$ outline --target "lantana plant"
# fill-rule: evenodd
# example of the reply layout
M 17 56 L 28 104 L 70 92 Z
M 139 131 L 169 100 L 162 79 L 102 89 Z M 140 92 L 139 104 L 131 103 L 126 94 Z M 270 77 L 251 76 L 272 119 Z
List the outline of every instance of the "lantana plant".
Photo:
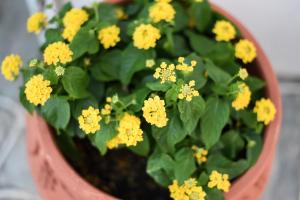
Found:
M 206 0 L 154 0 L 136 0 L 124 5 L 102 3 L 94 3 L 91 7 L 73 8 L 71 3 L 67 3 L 56 16 L 49 20 L 45 14 L 40 12 L 33 15 L 28 19 L 27 26 L 28 32 L 35 33 L 44 32 L 46 41 L 41 47 L 43 58 L 33 59 L 23 66 L 20 56 L 12 54 L 4 58 L 1 67 L 2 73 L 7 80 L 14 81 L 21 71 L 24 83 L 20 90 L 20 101 L 30 113 L 37 112 L 61 135 L 65 135 L 69 138 L 84 137 L 104 155 L 109 151 L 126 148 L 140 156 L 146 157 L 148 161 L 146 171 L 158 184 L 169 189 L 171 198 L 176 200 L 189 199 L 221 199 L 224 192 L 228 192 L 232 181 L 241 175 L 256 162 L 262 147 L 262 135 L 264 127 L 274 119 L 276 110 L 270 99 L 264 97 L 264 81 L 247 71 L 253 67 L 256 56 L 256 46 L 241 35 L 238 27 L 219 13 L 215 12 Z

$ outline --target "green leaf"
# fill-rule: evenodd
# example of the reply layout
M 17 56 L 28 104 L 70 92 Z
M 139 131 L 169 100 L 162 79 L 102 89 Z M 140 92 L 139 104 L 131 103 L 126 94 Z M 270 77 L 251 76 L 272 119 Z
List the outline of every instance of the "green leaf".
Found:
M 60 10 L 58 14 L 60 18 L 63 18 L 66 13 L 70 10 L 73 8 L 71 7 L 73 7 L 71 2 L 69 2 L 65 4 Z
M 83 98 L 84 98 L 90 95 L 89 94 L 86 88 L 89 84 L 89 77 L 85 71 L 78 67 L 70 67 L 66 68 L 64 75 L 62 79 L 62 83 L 64 88 L 72 98 L 76 99 Z
M 215 46 L 211 49 L 212 50 L 205 55 L 212 60 L 216 65 L 221 66 L 226 66 L 233 62 L 235 58 L 235 52 L 234 48 L 231 43 L 221 43 L 219 42 L 214 45 Z
M 185 33 L 187 36 L 189 40 L 189 42 L 193 50 L 197 52 L 198 54 L 202 56 L 206 55 L 213 50 L 213 49 L 215 45 L 215 41 L 212 40 L 203 35 L 196 34 L 195 32 L 190 31 L 186 31 Z
M 163 83 L 162 83 L 159 81 L 156 81 L 152 82 L 148 82 L 146 83 L 146 87 L 147 87 L 153 91 L 159 91 L 166 92 L 171 86 L 171 84 L 167 82 Z
M 33 112 L 35 108 L 34 104 L 30 103 L 27 99 L 25 94 L 24 92 L 25 88 L 24 86 L 20 88 L 19 97 L 21 103 L 28 112 L 31 113 Z
M 207 100 L 206 105 L 206 109 L 204 114 L 201 120 L 201 137 L 207 149 L 211 147 L 215 144 L 216 144 L 220 137 L 222 130 L 228 121 L 229 120 L 230 108 L 227 102 L 223 100 L 216 97 L 212 97 Z
M 254 128 L 256 128 L 258 123 L 257 121 L 257 117 L 255 113 L 251 111 L 245 110 L 243 110 L 238 112 L 238 115 L 244 124 L 245 124 L 250 128 L 256 129 Z
M 120 73 L 121 63 L 121 50 L 111 50 L 102 55 L 95 63 L 91 68 L 92 75 L 96 80 L 105 82 L 107 81 L 120 80 L 119 73 Z
M 56 85 L 58 82 L 58 77 L 54 70 L 51 68 L 47 68 L 43 73 L 44 79 L 49 80 L 51 83 L 51 85 Z
M 261 153 L 263 145 L 263 141 L 262 140 L 261 135 L 260 135 L 253 133 L 249 133 L 243 136 L 247 139 L 247 154 L 246 152 L 248 163 L 249 163 L 249 167 L 254 165 L 258 159 Z
M 95 31 L 87 28 L 86 27 L 82 27 L 75 36 L 69 46 L 73 53 L 72 59 L 75 60 L 86 53 L 93 54 L 97 53 L 99 49 L 99 42 L 96 37 L 95 35 Z
M 210 60 L 206 60 L 205 67 L 208 73 L 208 75 L 214 82 L 219 84 L 223 84 L 227 85 L 229 81 L 231 78 L 230 74 L 218 67 L 211 61 Z
M 265 87 L 265 82 L 263 80 L 253 76 L 249 76 L 245 81 L 248 86 L 249 86 L 251 91 L 254 92 L 255 92 Z
M 167 106 L 172 105 L 172 104 L 177 102 L 178 94 L 179 94 L 180 86 L 176 84 L 173 84 L 171 88 L 165 93 L 165 97 L 166 103 Z
M 223 192 L 215 188 L 215 189 L 208 188 L 206 191 L 206 196 L 207 194 L 206 199 L 209 200 L 223 200 L 225 199 L 224 196 Z
M 209 178 L 208 174 L 204 171 L 203 171 L 198 178 L 198 180 L 197 181 L 200 186 L 206 186 L 209 180 Z
M 135 100 L 135 104 L 131 105 L 130 108 L 132 110 L 135 112 L 137 112 L 141 110 L 144 104 L 144 100 L 146 99 L 150 92 L 151 91 L 147 88 L 141 88 L 139 89 L 138 89 L 132 92 L 132 95 L 131 93 L 130 97 L 134 102 Z
M 134 74 L 135 73 L 142 70 L 146 68 L 145 65 L 147 59 L 154 59 L 155 57 L 155 52 L 153 49 L 147 50 L 141 50 L 136 48 L 131 45 L 129 45 L 122 53 L 121 64 L 121 68 L 119 72 L 120 79 L 123 84 L 127 85 L 130 83 L 131 79 Z
M 188 15 L 187 15 L 185 10 L 180 3 L 175 2 L 174 1 L 173 6 L 176 11 L 174 22 L 175 23 L 174 27 L 174 31 L 179 31 L 183 30 L 188 26 L 189 20 Z M 176 39 L 175 41 L 177 41 Z
M 68 102 L 65 98 L 56 96 L 50 96 L 52 97 L 48 100 L 47 101 L 44 106 L 41 107 L 42 114 L 47 121 L 49 123 L 54 127 L 57 129 L 65 129 L 67 126 L 69 122 L 70 118 L 70 106 Z
M 187 131 L 185 131 L 179 117 L 178 111 L 175 109 L 173 112 L 168 115 L 169 120 L 168 121 L 167 126 L 162 128 L 158 128 L 154 126 L 152 126 L 152 134 L 161 149 L 165 152 L 174 152 L 176 144 L 184 139 L 187 134 Z
M 64 40 L 62 36 L 62 34 L 60 30 L 61 29 L 47 29 L 45 33 L 46 42 L 49 43 L 53 43 L 58 41 L 62 41 Z
M 172 37 L 173 43 L 173 46 L 169 45 L 168 41 L 166 40 L 165 39 L 164 45 L 164 49 L 173 56 L 175 57 L 184 56 L 188 54 L 189 52 L 189 48 L 187 44 L 187 41 L 182 36 L 178 35 L 173 35 Z
M 90 136 L 90 139 L 93 145 L 98 148 L 98 149 L 102 155 L 105 155 L 107 151 L 107 142 L 117 135 L 116 127 L 116 123 L 111 122 L 111 123 L 108 124 L 104 123 L 104 120 L 102 120 L 100 126 L 101 128 L 94 134 Z
M 83 99 L 79 99 L 72 102 L 71 106 L 72 110 L 71 108 L 72 113 L 71 113 L 73 118 L 77 120 L 77 118 L 81 115 L 82 111 L 82 110 L 86 109 L 90 106 L 94 108 L 98 108 L 98 103 L 96 99 L 91 97 L 89 98 Z
M 100 3 L 98 9 L 99 16 L 99 20 L 102 22 L 107 22 L 113 24 L 115 24 L 117 21 L 117 17 L 115 9 L 116 9 L 116 6 L 112 4 L 104 3 Z
M 183 184 L 184 181 L 191 177 L 191 175 L 195 172 L 196 168 L 195 160 L 193 155 L 193 151 L 189 148 L 181 148 L 175 155 L 175 166 L 174 164 L 175 179 L 181 184 Z
M 189 134 L 191 134 L 196 127 L 198 123 L 200 118 L 203 114 L 205 110 L 205 102 L 201 96 L 195 96 L 197 97 L 193 97 L 191 102 L 189 102 L 185 100 L 180 100 L 178 104 L 178 108 L 180 115 L 181 121 L 182 121 L 186 131 L 188 131 Z
M 221 154 L 217 153 L 219 154 L 214 154 L 210 156 L 209 156 L 208 160 L 206 164 L 206 167 L 210 174 L 213 170 L 217 170 L 218 172 L 228 174 L 230 179 L 231 180 L 239 176 L 245 172 L 249 167 L 248 161 L 244 159 L 243 159 L 236 161 L 232 161 L 227 158 Z
M 136 146 L 133 146 L 129 148 L 132 151 L 137 154 L 141 156 L 145 156 L 145 157 L 149 154 L 150 150 L 150 142 L 147 134 L 144 130 L 143 133 L 144 131 L 143 136 L 143 141 L 138 143 Z
M 241 151 L 244 149 L 245 145 L 245 143 L 239 132 L 238 132 L 234 130 L 231 130 L 222 135 L 221 140 L 224 146 L 224 147 L 223 151 L 225 156 L 229 157 L 231 159 L 236 159 Z
M 210 4 L 206 1 L 199 3 L 194 1 L 189 10 L 189 12 L 191 15 L 191 16 L 195 23 L 196 27 L 200 32 L 204 32 L 210 26 L 212 22 L 212 17 L 213 15 L 212 10 Z

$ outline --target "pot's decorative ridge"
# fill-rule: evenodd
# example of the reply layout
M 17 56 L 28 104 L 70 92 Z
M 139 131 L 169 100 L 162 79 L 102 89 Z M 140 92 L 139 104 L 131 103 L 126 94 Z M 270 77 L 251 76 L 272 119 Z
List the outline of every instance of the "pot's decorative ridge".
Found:
M 32 173 L 37 184 L 38 189 L 44 199 L 85 200 L 85 199 L 94 200 L 114 200 L 115 198 L 97 189 L 79 176 L 67 162 L 57 148 L 51 135 L 51 130 L 43 119 L 34 114 L 33 116 L 27 116 L 27 135 L 28 155 L 30 162 Z M 254 42 L 257 49 L 257 57 L 255 65 L 257 66 L 257 72 L 266 82 L 266 95 L 273 101 L 276 106 L 277 110 L 276 118 L 265 130 L 263 150 L 256 164 L 237 180 L 233 184 L 230 191 L 225 194 L 226 199 L 233 200 L 246 200 L 259 199 L 267 182 L 275 152 L 276 145 L 278 140 L 281 123 L 282 113 L 281 99 L 277 80 L 270 63 L 265 54 L 260 46 L 249 32 L 238 20 L 216 5 L 213 5 L 214 10 L 220 12 L 239 27 L 243 36 L 248 39 Z M 109 1 L 116 4 L 124 1 L 119 0 Z

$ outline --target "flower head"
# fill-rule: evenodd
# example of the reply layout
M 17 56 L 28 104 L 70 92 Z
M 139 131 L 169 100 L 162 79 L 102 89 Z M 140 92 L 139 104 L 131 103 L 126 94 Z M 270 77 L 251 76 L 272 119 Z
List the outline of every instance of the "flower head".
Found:
M 245 80 L 248 76 L 248 74 L 247 69 L 243 68 L 240 68 L 239 73 L 238 71 L 238 76 L 243 80 Z
M 239 83 L 238 88 L 238 92 L 235 99 L 232 103 L 232 107 L 235 108 L 236 111 L 244 109 L 249 105 L 251 98 L 251 92 L 249 87 L 244 83 Z
M 101 109 L 101 114 L 104 115 L 110 115 L 112 110 L 112 106 L 110 104 L 106 104 L 105 103 L 104 108 Z
M 120 35 L 120 28 L 115 25 L 101 29 L 98 33 L 98 38 L 101 43 L 104 47 L 106 49 L 116 46 L 116 45 L 120 40 L 119 33 Z
M 53 64 L 56 65 L 57 63 L 66 64 L 72 61 L 72 57 L 73 53 L 70 49 L 68 45 L 62 42 L 55 42 L 49 45 L 48 45 L 44 52 L 44 59 L 45 63 L 49 65 Z
M 256 49 L 253 43 L 245 39 L 242 39 L 236 44 L 235 49 L 235 56 L 243 61 L 244 64 L 249 63 L 253 61 L 256 57 Z
M 28 101 L 33 104 L 37 106 L 39 104 L 43 106 L 45 103 L 50 97 L 51 91 L 52 93 L 52 89 L 50 86 L 50 81 L 48 80 L 44 80 L 44 79 L 43 75 L 39 74 L 40 75 L 35 75 L 31 77 L 29 81 L 25 84 L 25 90 L 24 92 Z
M 3 75 L 7 80 L 11 81 L 15 80 L 15 79 L 19 74 L 20 68 L 22 67 L 22 63 L 23 63 L 21 58 L 19 55 L 11 54 L 7 56 L 6 56 L 2 62 L 1 67 L 1 71 Z
M 101 117 L 99 114 L 99 109 L 96 109 L 90 106 L 88 109 L 84 109 L 81 114 L 78 118 L 80 130 L 81 128 L 86 134 L 95 133 L 96 131 L 100 130 L 100 125 L 99 123 L 101 119 Z
M 152 68 L 155 64 L 155 60 L 153 59 L 147 59 L 145 64 L 147 68 Z
M 55 68 L 55 72 L 57 76 L 63 76 L 65 72 L 65 69 L 61 66 L 59 66 Z
M 46 26 L 47 24 L 47 16 L 42 12 L 37 12 L 28 18 L 27 23 L 27 31 L 31 33 L 36 33 L 36 34 L 40 32 L 42 28 Z
M 133 115 L 131 115 L 127 113 L 125 113 L 125 114 L 120 121 L 118 129 L 118 138 L 120 139 L 121 143 L 126 145 L 127 146 L 136 146 L 137 143 L 141 141 L 143 141 L 143 132 L 140 128 L 141 122 L 139 118 Z
M 79 27 L 87 21 L 89 17 L 88 13 L 85 10 L 77 8 L 72 8 L 71 10 L 66 13 L 63 19 L 63 21 L 64 27 L 68 27 L 73 26 Z
M 256 102 L 255 107 L 253 111 L 257 114 L 257 121 L 262 122 L 266 125 L 267 125 L 272 121 L 274 120 L 276 113 L 276 109 L 272 101 L 269 99 L 268 99 L 263 98 L 257 101 Z
M 230 22 L 223 20 L 219 20 L 221 21 L 217 21 L 213 29 L 213 33 L 217 34 L 216 35 L 216 40 L 219 41 L 223 41 L 227 42 L 235 38 L 236 32 L 235 28 L 233 26 Z
M 119 139 L 118 135 L 116 136 L 110 140 L 108 141 L 107 141 L 106 145 L 108 149 L 114 149 L 118 147 L 118 146 L 122 144 L 122 142 L 120 138 Z
M 165 83 L 166 81 L 175 82 L 176 82 L 176 75 L 174 69 L 175 71 L 175 65 L 173 64 L 168 65 L 164 62 L 162 62 L 160 66 L 161 67 L 156 68 L 155 72 L 153 76 L 156 79 L 161 79 L 161 83 Z
M 194 156 L 196 159 L 198 164 L 200 164 L 206 162 L 207 160 L 208 151 L 202 148 L 200 148 L 194 145 L 193 147 L 192 145 L 192 149 L 194 152 Z
M 178 96 L 179 99 L 186 99 L 187 101 L 191 101 L 193 96 L 199 96 L 199 92 L 198 91 L 194 89 L 195 83 L 195 81 L 193 80 L 188 83 L 190 84 L 185 84 L 181 86 L 179 95 Z
M 185 58 L 181 57 L 179 57 L 178 60 L 179 64 L 177 66 L 176 64 L 176 69 L 180 71 L 192 72 L 194 68 L 195 66 L 196 68 L 197 62 L 198 61 L 192 60 L 190 65 L 189 65 L 185 62 Z
M 154 48 L 156 45 L 156 41 L 160 39 L 161 35 L 160 32 L 161 31 L 150 24 L 142 24 L 136 28 L 133 34 L 133 36 L 134 46 L 138 48 L 139 49 L 144 49 L 146 50 L 150 48 Z
M 189 178 L 191 179 L 186 180 L 183 185 L 179 185 L 177 180 L 174 180 L 172 184 L 172 185 L 169 186 L 170 196 L 172 199 L 177 200 L 204 200 L 206 195 L 206 194 L 202 187 L 201 186 L 197 186 L 197 181 L 193 178 Z
M 212 188 L 216 187 L 216 188 L 225 192 L 228 192 L 231 185 L 229 181 L 229 177 L 228 174 L 222 174 L 214 170 L 210 175 L 209 178 L 210 182 L 209 180 L 208 187 L 210 188 Z
M 154 125 L 161 128 L 167 125 L 168 118 L 167 117 L 165 107 L 165 102 L 158 97 L 160 96 L 156 96 L 153 98 L 149 98 L 149 99 L 144 101 L 144 105 L 142 109 L 143 111 L 143 116 L 146 120 L 146 121 L 152 125 Z
M 80 28 L 80 26 L 76 26 L 78 25 L 74 26 L 71 26 L 65 27 L 62 34 L 63 38 L 69 41 L 70 42 L 72 41 L 79 30 Z
M 153 22 L 157 23 L 164 20 L 164 21 L 169 22 L 170 22 L 174 19 L 176 11 L 175 10 L 172 5 L 168 2 L 160 2 L 162 1 L 154 3 L 154 5 L 150 7 L 149 11 L 149 15 Z

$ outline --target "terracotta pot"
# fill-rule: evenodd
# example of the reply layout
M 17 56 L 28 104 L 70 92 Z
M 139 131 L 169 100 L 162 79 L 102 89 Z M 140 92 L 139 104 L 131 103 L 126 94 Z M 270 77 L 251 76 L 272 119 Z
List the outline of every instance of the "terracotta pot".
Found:
M 36 182 L 37 188 L 43 199 L 52 200 L 56 199 L 71 200 L 111 200 L 117 199 L 99 190 L 80 177 L 66 161 L 58 149 L 52 137 L 51 130 L 43 119 L 34 114 L 33 116 L 27 116 L 27 148 L 32 174 Z M 276 119 L 265 129 L 264 138 L 264 144 L 262 152 L 256 164 L 237 180 L 233 184 L 229 192 L 225 194 L 227 200 L 254 200 L 259 199 L 262 194 L 268 179 L 271 169 L 276 146 L 279 136 L 282 114 L 281 98 L 277 80 L 270 63 L 265 54 L 260 46 L 246 28 L 235 18 L 222 9 L 215 5 L 213 5 L 214 10 L 218 11 L 227 17 L 239 27 L 243 36 L 255 43 L 258 55 L 256 61 L 251 68 L 262 78 L 266 81 L 266 95 L 275 103 L 277 110 Z M 113 3 L 119 2 L 123 2 L 122 0 L 114 0 Z

